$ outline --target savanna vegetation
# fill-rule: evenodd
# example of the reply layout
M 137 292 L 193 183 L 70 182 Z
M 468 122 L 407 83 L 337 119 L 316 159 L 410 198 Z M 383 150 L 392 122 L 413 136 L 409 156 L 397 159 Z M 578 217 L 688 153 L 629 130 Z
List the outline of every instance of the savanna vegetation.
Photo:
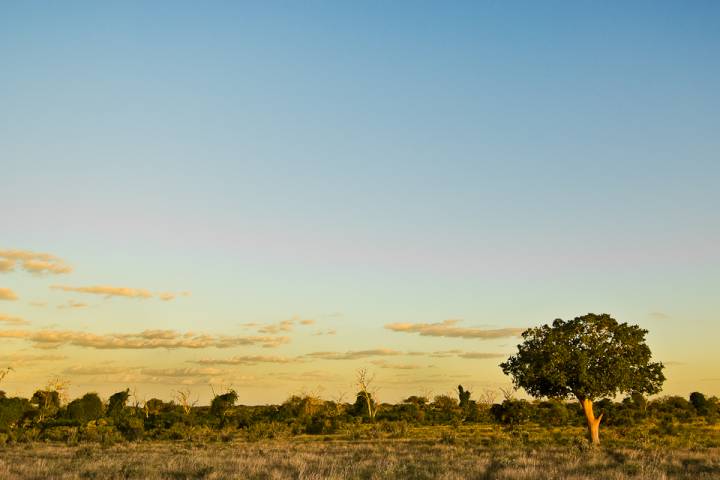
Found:
M 65 398 L 66 384 L 57 380 L 36 391 L 30 398 L 10 397 L 0 391 L 0 477 L 69 478 L 225 478 L 229 476 L 253 478 L 720 478 L 720 399 L 694 391 L 688 397 L 656 395 L 664 378 L 661 364 L 650 361 L 644 330 L 618 322 L 606 315 L 589 315 L 526 331 L 517 353 L 500 366 L 536 400 L 520 399 L 516 389 L 471 391 L 459 384 L 454 395 L 410 395 L 398 404 L 379 403 L 373 377 L 364 369 L 357 373 L 357 391 L 353 398 L 328 400 L 312 394 L 293 395 L 278 405 L 243 405 L 241 393 L 229 388 L 214 392 L 210 405 L 198 405 L 190 390 L 178 391 L 173 399 L 139 400 L 128 387 L 104 399 L 92 392 L 71 400 Z M 604 424 L 603 447 L 598 446 L 600 419 Z

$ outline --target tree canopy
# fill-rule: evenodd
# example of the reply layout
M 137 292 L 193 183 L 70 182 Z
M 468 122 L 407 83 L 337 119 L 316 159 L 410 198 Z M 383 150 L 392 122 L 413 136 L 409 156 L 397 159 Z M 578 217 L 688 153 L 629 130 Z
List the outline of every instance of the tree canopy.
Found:
M 588 314 L 569 320 L 556 319 L 552 324 L 526 330 L 522 335 L 524 342 L 518 346 L 518 353 L 500 365 L 503 372 L 512 376 L 515 386 L 523 388 L 534 397 L 566 398 L 574 395 L 580 400 L 614 396 L 622 392 L 651 394 L 659 392 L 665 379 L 662 362 L 651 362 L 651 352 L 645 341 L 647 331 L 637 326 L 618 322 L 608 314 Z
M 595 417 L 592 404 L 593 400 L 603 397 L 613 397 L 620 393 L 651 394 L 659 392 L 665 379 L 661 362 L 651 362 L 651 352 L 645 341 L 646 331 L 637 326 L 618 322 L 607 314 L 597 315 L 591 313 L 568 321 L 555 319 L 553 324 L 529 329 L 522 333 L 523 343 L 518 346 L 518 353 L 500 365 L 504 373 L 512 376 L 515 386 L 523 388 L 534 397 L 564 398 L 575 396 L 581 404 L 587 420 L 590 438 L 593 444 L 599 444 L 599 425 L 603 415 Z

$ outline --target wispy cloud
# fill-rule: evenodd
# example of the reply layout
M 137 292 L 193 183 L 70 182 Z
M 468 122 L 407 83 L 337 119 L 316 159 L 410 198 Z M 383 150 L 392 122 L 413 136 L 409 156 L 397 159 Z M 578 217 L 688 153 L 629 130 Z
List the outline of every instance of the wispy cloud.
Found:
M 321 370 L 313 370 L 315 371 L 293 372 L 286 372 L 270 373 L 266 376 L 284 381 L 301 382 L 324 382 L 337 381 L 341 379 L 340 375 Z
M 102 295 L 107 298 L 119 296 L 119 297 L 140 298 L 150 298 L 154 295 L 147 290 L 142 289 L 123 287 L 101 286 L 75 287 L 63 285 L 52 285 L 50 288 L 64 291 L 98 295 Z
M 337 335 L 335 334 L 337 333 L 335 329 L 327 329 L 325 330 L 319 330 L 313 333 L 314 336 L 333 335 Z
M 457 355 L 458 357 L 466 359 L 489 359 L 502 358 L 507 356 L 506 354 L 486 352 L 464 352 Z
M 0 250 L 0 272 L 7 272 L 15 270 L 18 265 L 25 271 L 35 274 L 63 274 L 72 272 L 72 268 L 61 259 L 51 254 L 20 250 Z
M 244 356 L 237 356 L 225 359 L 202 359 L 191 362 L 204 365 L 254 365 L 260 363 L 289 364 L 287 363 L 302 363 L 304 359 L 297 357 L 269 356 L 261 355 L 248 355 Z
M 153 293 L 146 289 L 125 287 L 118 287 L 105 285 L 85 286 L 80 287 L 63 285 L 52 285 L 50 288 L 63 291 L 104 296 L 105 298 L 120 297 L 139 299 L 147 299 L 155 297 L 163 301 L 170 301 L 175 299 L 179 295 L 171 292 Z M 189 292 L 182 292 L 180 296 L 189 296 Z
M 69 308 L 73 309 L 84 308 L 88 307 L 89 305 L 85 303 L 79 302 L 72 300 L 68 300 L 68 302 L 57 306 L 58 309 L 65 309 Z
M 69 376 L 81 376 L 94 377 L 91 381 L 106 381 L 112 383 L 147 383 L 175 385 L 179 384 L 190 385 L 201 385 L 217 379 L 217 376 L 227 373 L 219 369 L 211 368 L 151 368 L 132 366 L 125 366 L 112 364 L 104 365 L 77 365 L 66 368 L 62 374 Z
M 7 288 L 0 288 L 0 300 L 13 301 L 18 299 L 18 297 L 11 289 Z
M 4 323 L 10 325 L 26 325 L 30 323 L 30 322 L 24 319 L 19 317 L 11 316 L 4 314 L 0 314 L 0 323 Z
M 171 330 L 146 330 L 138 333 L 114 334 L 94 334 L 85 332 L 54 330 L 0 330 L 0 338 L 9 338 L 24 339 L 33 343 L 36 348 L 52 349 L 67 345 L 99 349 L 155 349 L 159 348 L 172 349 L 186 348 L 191 349 L 199 349 L 212 347 L 219 348 L 224 348 L 259 345 L 266 348 L 276 347 L 289 341 L 289 337 L 273 336 L 227 336 L 203 334 L 189 332 L 183 333 Z
M 311 319 L 303 319 L 295 314 L 294 316 L 289 319 L 274 323 L 269 324 L 245 323 L 240 325 L 247 327 L 259 327 L 257 331 L 260 333 L 271 334 L 276 334 L 282 332 L 289 332 L 293 331 L 295 325 L 309 326 L 315 324 L 315 320 Z
M 399 364 L 386 362 L 385 360 L 375 360 L 370 362 L 371 363 L 381 368 L 389 369 L 406 370 L 412 370 L 421 369 L 426 367 L 418 365 L 412 364 Z
M 67 357 L 63 355 L 54 355 L 48 354 L 42 355 L 19 352 L 13 352 L 15 353 L 4 354 L 0 354 L 0 363 L 12 366 L 19 366 L 21 365 L 26 366 L 40 363 L 61 361 L 66 359 Z
M 103 375 L 125 373 L 139 371 L 140 367 L 112 366 L 114 365 L 74 365 L 63 370 L 63 374 L 68 375 L 77 375 L 86 376 Z
M 327 351 L 319 352 L 314 352 L 304 355 L 309 358 L 327 360 L 352 360 L 380 356 L 392 356 L 403 355 L 403 352 L 385 348 L 377 348 L 379 349 L 360 350 L 356 351 L 336 352 Z
M 451 349 L 453 350 L 436 351 L 432 352 L 426 355 L 435 358 L 444 358 L 449 357 L 456 356 L 463 353 L 463 351 L 458 349 Z M 419 352 L 414 352 L 422 355 L 425 353 Z
M 215 368 L 170 368 L 156 369 L 148 368 L 140 370 L 142 374 L 155 377 L 187 377 L 210 376 L 219 375 L 225 373 L 223 370 Z
M 48 303 L 47 302 L 39 301 L 33 301 L 29 302 L 29 305 L 35 307 L 47 307 Z
M 654 312 L 649 313 L 649 316 L 654 319 L 663 320 L 670 319 L 671 317 L 670 315 L 663 312 L 656 311 L 652 311 Z
M 491 329 L 460 327 L 456 326 L 460 320 L 450 319 L 439 323 L 393 323 L 385 325 L 385 328 L 396 332 L 413 333 L 417 333 L 422 336 L 447 337 L 474 339 L 493 339 L 518 336 L 526 329 L 520 328 L 513 328 Z
M 289 332 L 293 330 L 294 320 L 285 320 L 280 322 L 273 324 L 263 326 L 257 330 L 259 333 L 274 334 L 281 332 Z

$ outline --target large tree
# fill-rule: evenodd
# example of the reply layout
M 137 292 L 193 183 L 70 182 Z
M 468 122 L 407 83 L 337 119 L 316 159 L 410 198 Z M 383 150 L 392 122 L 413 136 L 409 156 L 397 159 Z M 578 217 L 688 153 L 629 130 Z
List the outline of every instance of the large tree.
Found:
M 565 398 L 574 396 L 580 402 L 587 420 L 590 440 L 594 444 L 599 444 L 599 427 L 602 415 L 595 417 L 593 410 L 593 401 L 599 398 L 616 396 L 621 393 L 658 393 L 665 379 L 662 363 L 651 362 L 651 352 L 645 341 L 647 331 L 637 326 L 618 322 L 609 315 L 588 314 L 568 321 L 556 319 L 552 324 L 526 330 L 522 335 L 524 342 L 518 346 L 518 352 L 500 365 L 504 373 L 511 376 L 516 387 L 522 388 L 534 397 Z

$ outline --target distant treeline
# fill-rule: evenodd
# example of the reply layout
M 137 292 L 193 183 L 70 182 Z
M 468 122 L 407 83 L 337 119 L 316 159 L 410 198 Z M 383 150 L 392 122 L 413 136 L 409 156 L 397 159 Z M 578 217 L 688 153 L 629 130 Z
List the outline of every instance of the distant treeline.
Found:
M 545 427 L 582 426 L 586 422 L 579 403 L 556 400 L 530 401 L 514 398 L 506 391 L 504 400 L 495 403 L 492 393 L 485 392 L 474 400 L 472 393 L 459 386 L 457 396 L 439 395 L 431 399 L 424 396 L 411 396 L 396 404 L 376 404 L 372 394 L 365 389 L 358 392 L 353 402 L 323 400 L 313 395 L 293 395 L 280 405 L 251 406 L 237 405 L 238 395 L 233 389 L 215 395 L 209 406 L 196 406 L 188 392 L 179 392 L 175 400 L 167 402 L 156 398 L 140 402 L 127 389 L 114 394 L 105 402 L 95 393 L 88 393 L 67 403 L 62 402 L 62 390 L 38 390 L 31 398 L 9 397 L 0 391 L 0 443 L 42 440 L 57 441 L 88 441 L 111 442 L 123 440 L 158 439 L 180 440 L 221 435 L 229 435 L 242 431 L 248 439 L 302 434 L 328 435 L 345 431 L 356 424 L 374 423 L 400 435 L 410 426 L 481 424 L 497 424 L 515 426 L 530 423 Z M 720 418 L 720 400 L 695 392 L 688 398 L 669 396 L 648 400 L 638 393 L 617 402 L 605 398 L 595 403 L 607 426 L 630 426 L 647 423 L 669 435 L 676 424 L 693 422 L 714 423 Z

